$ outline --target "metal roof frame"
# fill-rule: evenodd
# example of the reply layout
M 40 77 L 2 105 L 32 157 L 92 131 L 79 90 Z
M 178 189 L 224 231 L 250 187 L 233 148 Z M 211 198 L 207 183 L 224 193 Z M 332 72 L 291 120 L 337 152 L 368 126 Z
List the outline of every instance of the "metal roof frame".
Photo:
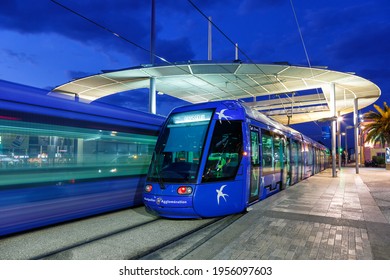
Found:
M 277 121 L 284 124 L 293 124 L 313 121 L 330 117 L 330 88 L 334 83 L 336 92 L 336 111 L 343 115 L 354 111 L 354 100 L 359 98 L 359 109 L 369 106 L 380 97 L 381 92 L 378 86 L 368 80 L 350 73 L 345 73 L 321 68 L 305 67 L 280 64 L 260 64 L 236 62 L 219 63 L 209 61 L 205 62 L 193 62 L 164 65 L 145 65 L 121 70 L 109 71 L 75 80 L 57 87 L 50 93 L 59 96 L 65 96 L 70 94 L 79 96 L 80 100 L 88 103 L 102 97 L 120 92 L 150 87 L 150 78 L 155 78 L 156 91 L 193 103 L 198 103 L 218 100 L 237 99 L 244 101 L 250 107 L 272 117 Z M 309 94 L 300 92 L 312 90 Z

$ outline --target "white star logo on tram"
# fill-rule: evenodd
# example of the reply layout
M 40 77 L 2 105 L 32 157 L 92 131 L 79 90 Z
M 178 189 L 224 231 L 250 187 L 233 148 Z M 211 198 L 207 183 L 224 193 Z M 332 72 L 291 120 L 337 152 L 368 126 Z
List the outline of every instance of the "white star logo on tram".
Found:
M 228 122 L 229 117 L 230 119 L 233 117 L 227 116 L 223 113 L 228 109 L 222 109 L 221 111 L 216 113 L 218 116 L 219 121 L 221 124 L 222 119 L 226 119 Z
M 230 196 L 227 194 L 223 193 L 223 189 L 228 185 L 222 185 L 218 191 L 218 189 L 216 190 L 217 194 L 217 201 L 219 206 L 220 202 L 220 198 L 222 197 L 225 201 L 225 203 L 226 201 L 227 203 L 226 196 Z

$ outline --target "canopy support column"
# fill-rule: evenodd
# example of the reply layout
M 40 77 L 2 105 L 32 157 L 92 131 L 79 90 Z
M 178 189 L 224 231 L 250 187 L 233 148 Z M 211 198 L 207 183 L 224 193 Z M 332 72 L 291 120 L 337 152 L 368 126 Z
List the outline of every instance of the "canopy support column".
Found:
M 337 125 L 337 144 L 338 148 L 337 151 L 339 156 L 338 160 L 338 164 L 339 170 L 341 170 L 342 162 L 342 154 L 340 152 L 342 148 L 341 143 L 341 116 L 340 112 L 338 112 Z
M 149 112 L 153 114 L 156 114 L 156 81 L 155 77 L 151 77 L 150 80 L 149 97 Z
M 336 111 L 335 84 L 336 83 L 331 83 L 330 86 L 330 106 L 332 121 L 332 139 L 331 143 L 332 149 L 332 177 L 337 177 L 336 168 L 336 122 L 337 120 Z
M 211 61 L 212 59 L 212 18 L 210 15 L 208 18 L 208 61 Z
M 358 144 L 359 129 L 358 114 L 358 100 L 356 97 L 354 100 L 354 112 L 353 116 L 354 122 L 354 141 L 355 147 L 354 145 L 355 151 L 355 162 L 356 174 L 359 174 L 359 168 L 360 152 Z M 363 143 L 360 144 L 363 145 Z
M 151 7 L 151 31 L 150 52 L 150 62 L 152 66 L 154 65 L 155 61 L 155 42 L 156 38 L 155 17 L 155 0 L 152 0 Z M 156 114 L 156 82 L 155 77 L 150 77 L 149 98 L 149 112 L 153 114 Z

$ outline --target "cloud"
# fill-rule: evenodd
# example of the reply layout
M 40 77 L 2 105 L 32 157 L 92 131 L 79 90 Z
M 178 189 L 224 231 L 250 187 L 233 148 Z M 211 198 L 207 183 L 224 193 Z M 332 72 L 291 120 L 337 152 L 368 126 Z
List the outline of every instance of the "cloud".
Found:
M 15 67 L 15 73 L 8 72 L 3 74 L 23 82 L 29 79 L 29 83 L 36 85 L 56 84 L 104 70 L 113 70 L 148 63 L 150 54 L 85 20 L 50 1 L 2 0 L 0 6 L 0 29 L 3 35 L 0 50 L 0 61 L 4 67 Z M 346 1 L 326 0 L 321 1 L 293 1 L 312 66 L 313 65 L 327 65 L 331 70 L 352 71 L 370 79 L 376 74 L 384 75 L 389 59 L 389 41 L 388 0 L 364 1 L 344 0 Z M 192 0 L 207 15 L 212 16 L 216 23 L 253 61 L 260 62 L 287 61 L 293 64 L 308 65 L 289 1 L 283 0 Z M 172 62 L 207 58 L 207 22 L 188 1 L 165 0 L 156 2 L 156 16 L 157 32 L 156 53 Z M 57 0 L 61 3 L 147 49 L 150 48 L 150 1 L 107 0 Z M 234 47 L 219 32 L 213 29 L 213 60 L 234 60 Z M 240 53 L 240 60 L 249 61 L 244 55 Z M 32 67 L 32 63 L 39 64 Z
M 93 102 L 96 103 L 105 103 L 111 105 L 146 112 L 148 112 L 149 108 L 148 102 L 149 102 L 149 89 L 139 89 L 130 91 L 122 92 L 104 97 Z M 173 108 L 189 104 L 188 102 L 172 97 L 168 95 L 164 94 L 165 95 L 157 95 L 157 114 L 167 116 Z
M 37 64 L 37 62 L 35 56 L 27 53 L 25 52 L 19 52 L 14 50 L 8 49 L 2 49 L 0 52 L 2 53 L 2 57 L 6 57 L 9 60 L 14 62 L 12 63 L 24 63 Z
M 381 60 L 385 57 L 389 57 L 390 43 L 389 39 L 390 37 L 390 24 L 383 25 L 379 26 L 375 24 L 371 26 L 369 25 L 355 33 L 336 42 L 332 46 L 335 57 L 342 60 L 347 61 L 356 60 L 356 59 L 365 61 L 375 59 L 379 59 Z
M 171 62 L 182 61 L 186 61 L 194 56 L 195 54 L 191 47 L 191 43 L 189 39 L 184 37 L 178 39 L 168 40 L 160 39 L 156 44 L 156 53 Z M 158 59 L 155 60 L 158 62 Z
M 271 8 L 277 7 L 281 5 L 283 5 L 287 2 L 284 0 L 264 0 L 260 1 L 256 0 L 242 0 L 244 1 L 240 1 L 240 3 L 238 7 L 238 10 L 239 14 L 244 14 L 251 13 L 254 11 L 265 11 Z
M 341 3 L 332 2 L 320 8 L 314 2 L 306 4 L 304 8 L 297 6 L 296 10 L 302 33 L 305 43 L 312 65 L 327 65 L 331 69 L 342 71 L 351 71 L 356 72 L 359 76 L 363 73 L 368 73 L 367 69 L 386 68 L 384 61 L 389 61 L 389 54 L 390 44 L 388 39 L 390 35 L 390 25 L 388 21 L 388 11 L 384 7 L 388 7 L 388 1 L 382 0 L 376 1 L 349 1 Z
M 149 60 L 150 38 L 150 20 L 151 6 L 150 1 L 139 1 L 117 0 L 113 1 L 97 0 L 74 1 L 68 0 L 58 0 L 58 2 L 86 18 L 79 16 L 49 0 L 45 1 L 5 0 L 1 3 L 0 16 L 0 28 L 17 32 L 23 34 L 47 34 L 54 33 L 95 48 L 109 55 L 114 51 L 130 56 L 129 62 L 135 64 L 144 63 Z M 156 10 L 157 40 L 156 53 L 161 56 L 168 57 L 170 61 L 194 59 L 195 55 L 193 48 L 199 28 L 190 31 L 183 28 L 184 20 L 199 13 L 186 1 L 167 0 L 163 2 L 156 1 Z M 199 0 L 194 2 L 202 9 L 210 9 L 219 5 L 226 4 L 226 1 Z M 112 32 L 121 35 L 125 40 L 116 37 Z M 95 21 L 99 26 L 87 20 Z M 175 33 L 175 37 L 170 36 Z
M 174 97 L 169 96 L 164 94 L 163 96 L 158 96 L 157 99 L 157 105 L 158 105 L 157 109 L 157 113 L 161 115 L 167 116 L 173 109 L 180 106 L 189 105 L 190 103 Z
M 86 44 L 104 47 L 107 52 L 114 50 L 127 54 L 132 53 L 136 56 L 143 52 L 147 58 L 148 53 L 131 44 L 132 42 L 148 50 L 150 42 L 150 4 L 146 1 L 132 1 L 130 6 L 128 1 L 123 0 L 109 1 L 82 1 L 78 2 L 63 0 L 59 2 L 102 26 L 100 27 L 87 20 L 82 18 L 50 1 L 31 1 L 15 0 L 5 2 L 0 10 L 0 27 L 18 32 L 24 34 L 55 33 Z M 129 41 L 122 40 L 110 32 L 112 31 Z M 169 43 L 172 45 L 174 41 Z
M 362 76 L 374 81 L 380 81 L 384 82 L 388 85 L 388 89 L 390 89 L 390 80 L 388 79 L 390 76 L 390 70 L 388 67 L 382 68 L 375 68 L 365 67 L 361 69 L 359 74 Z
M 116 93 L 99 99 L 92 103 L 104 103 L 121 107 L 142 111 L 148 111 L 148 89 L 139 89 L 141 90 L 136 90 Z
M 68 80 L 73 80 L 78 79 L 89 76 L 96 74 L 96 73 L 87 72 L 83 71 L 71 70 L 66 70 L 66 76 L 70 79 Z

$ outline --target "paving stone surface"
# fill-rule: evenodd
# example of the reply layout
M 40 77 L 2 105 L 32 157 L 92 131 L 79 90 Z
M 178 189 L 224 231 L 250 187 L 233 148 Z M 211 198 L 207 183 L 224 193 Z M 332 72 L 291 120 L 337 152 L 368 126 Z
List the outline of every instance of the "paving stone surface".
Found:
M 338 172 L 338 178 L 331 177 L 331 170 L 327 170 L 287 189 L 254 205 L 252 210 L 216 236 L 187 256 L 188 259 L 261 260 L 357 260 L 390 259 L 390 170 L 367 168 L 360 168 L 359 174 L 355 174 L 355 169 L 346 167 Z

